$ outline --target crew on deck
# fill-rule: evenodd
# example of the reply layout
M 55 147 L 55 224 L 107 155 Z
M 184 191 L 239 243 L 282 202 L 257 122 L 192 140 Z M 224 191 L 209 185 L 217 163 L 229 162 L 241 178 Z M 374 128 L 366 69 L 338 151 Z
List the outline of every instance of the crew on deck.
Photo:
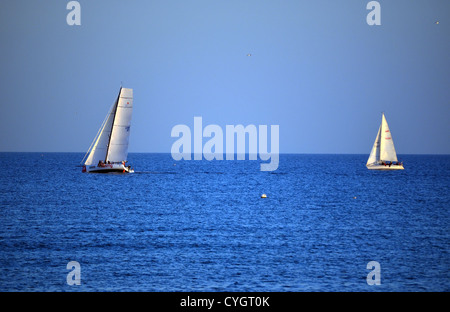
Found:
M 389 162 L 381 161 L 381 163 L 382 165 L 391 167 L 391 165 L 395 165 L 400 166 L 402 165 L 402 162 L 396 161 L 398 162 L 387 161 Z

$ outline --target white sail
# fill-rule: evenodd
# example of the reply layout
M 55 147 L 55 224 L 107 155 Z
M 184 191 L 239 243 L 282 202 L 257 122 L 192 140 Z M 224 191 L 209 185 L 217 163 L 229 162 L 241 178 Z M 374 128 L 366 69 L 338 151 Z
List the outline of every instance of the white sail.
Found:
M 109 143 L 109 147 L 107 155 L 105 161 L 116 162 L 121 162 L 127 159 L 131 120 L 132 115 L 133 99 L 133 90 L 126 88 L 122 88 L 118 101 L 115 115 L 115 119 L 112 128 L 111 138 Z
M 97 165 L 100 160 L 104 162 L 120 162 L 127 159 L 128 149 L 128 143 L 132 110 L 133 94 L 132 89 L 121 88 L 118 98 L 110 110 L 105 121 L 102 125 L 100 132 L 94 140 L 94 144 L 91 149 L 88 157 L 85 163 L 86 166 Z
M 381 131 L 381 125 L 380 125 L 375 141 L 368 160 L 366 164 L 367 165 L 373 164 L 379 162 L 380 158 L 380 141 L 381 135 L 380 137 Z
M 97 165 L 100 160 L 104 161 L 106 155 L 109 138 L 111 132 L 111 128 L 114 120 L 114 112 L 116 107 L 117 101 L 112 107 L 109 112 L 106 119 L 103 123 L 100 130 L 98 135 L 94 140 L 94 145 L 91 147 L 89 155 L 84 164 L 88 166 L 89 165 Z
M 392 138 L 392 136 L 385 117 L 383 112 L 382 121 L 380 126 L 373 146 L 368 160 L 366 164 L 368 169 L 377 170 L 400 170 L 404 169 L 403 164 L 398 162 L 397 157 Z
M 396 162 L 398 161 L 391 133 L 390 132 L 384 113 L 382 116 L 381 133 L 380 155 L 380 159 L 383 161 L 387 161 Z

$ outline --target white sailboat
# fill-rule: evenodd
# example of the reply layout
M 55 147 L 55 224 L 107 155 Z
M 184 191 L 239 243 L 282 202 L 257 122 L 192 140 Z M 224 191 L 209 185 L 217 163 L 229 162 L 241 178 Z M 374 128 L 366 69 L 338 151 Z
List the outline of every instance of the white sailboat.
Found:
M 127 161 L 128 149 L 133 102 L 133 90 L 128 88 L 121 88 L 118 97 L 108 113 L 88 151 L 82 161 L 85 160 L 82 171 L 83 172 L 110 173 L 108 172 L 127 173 L 133 173 L 134 171 L 131 167 L 126 165 Z
M 400 170 L 404 169 L 403 164 L 398 161 L 393 141 L 392 136 L 387 123 L 384 113 L 382 115 L 382 121 L 380 126 L 372 149 L 368 160 L 366 164 L 366 168 L 373 170 Z

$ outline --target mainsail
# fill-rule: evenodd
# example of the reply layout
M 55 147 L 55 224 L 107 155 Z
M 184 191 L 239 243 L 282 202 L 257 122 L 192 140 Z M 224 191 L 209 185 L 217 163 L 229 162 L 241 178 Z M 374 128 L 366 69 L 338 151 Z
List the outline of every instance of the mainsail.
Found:
M 101 127 L 98 134 L 95 138 L 93 144 L 88 152 L 89 154 L 84 164 L 87 166 L 92 165 L 97 165 L 99 161 L 115 163 L 119 162 L 126 161 L 128 153 L 128 147 L 133 101 L 133 90 L 128 88 L 121 88 L 118 96 Z
M 383 112 L 382 118 L 382 122 L 380 126 L 373 146 L 368 160 L 366 165 L 377 164 L 388 161 L 389 162 L 398 162 L 397 157 L 392 137 L 385 117 Z
M 380 160 L 384 161 L 388 161 L 397 162 L 397 157 L 392 137 L 384 114 L 382 116 L 381 133 L 380 154 Z

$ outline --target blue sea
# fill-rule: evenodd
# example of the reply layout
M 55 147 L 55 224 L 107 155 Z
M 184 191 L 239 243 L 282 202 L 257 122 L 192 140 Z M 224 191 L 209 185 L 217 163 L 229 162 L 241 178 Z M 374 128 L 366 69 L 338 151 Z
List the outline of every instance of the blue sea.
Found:
M 450 193 L 450 155 L 399 155 L 406 169 L 402 171 L 370 171 L 364 166 L 369 155 L 337 155 L 281 154 L 278 171 L 260 172 L 260 161 L 174 161 L 170 154 L 130 154 L 128 160 L 136 170 L 136 174 L 82 174 L 79 163 L 84 153 L 0 153 L 0 160 L 3 166 L 0 176 L 0 291 L 94 291 L 207 292 L 255 292 L 353 291 L 362 292 L 385 291 L 450 291 Z M 66 266 L 71 260 L 80 264 L 80 285 L 69 285 L 66 278 L 72 270 Z M 367 264 L 373 260 L 379 263 L 379 285 L 369 285 Z

